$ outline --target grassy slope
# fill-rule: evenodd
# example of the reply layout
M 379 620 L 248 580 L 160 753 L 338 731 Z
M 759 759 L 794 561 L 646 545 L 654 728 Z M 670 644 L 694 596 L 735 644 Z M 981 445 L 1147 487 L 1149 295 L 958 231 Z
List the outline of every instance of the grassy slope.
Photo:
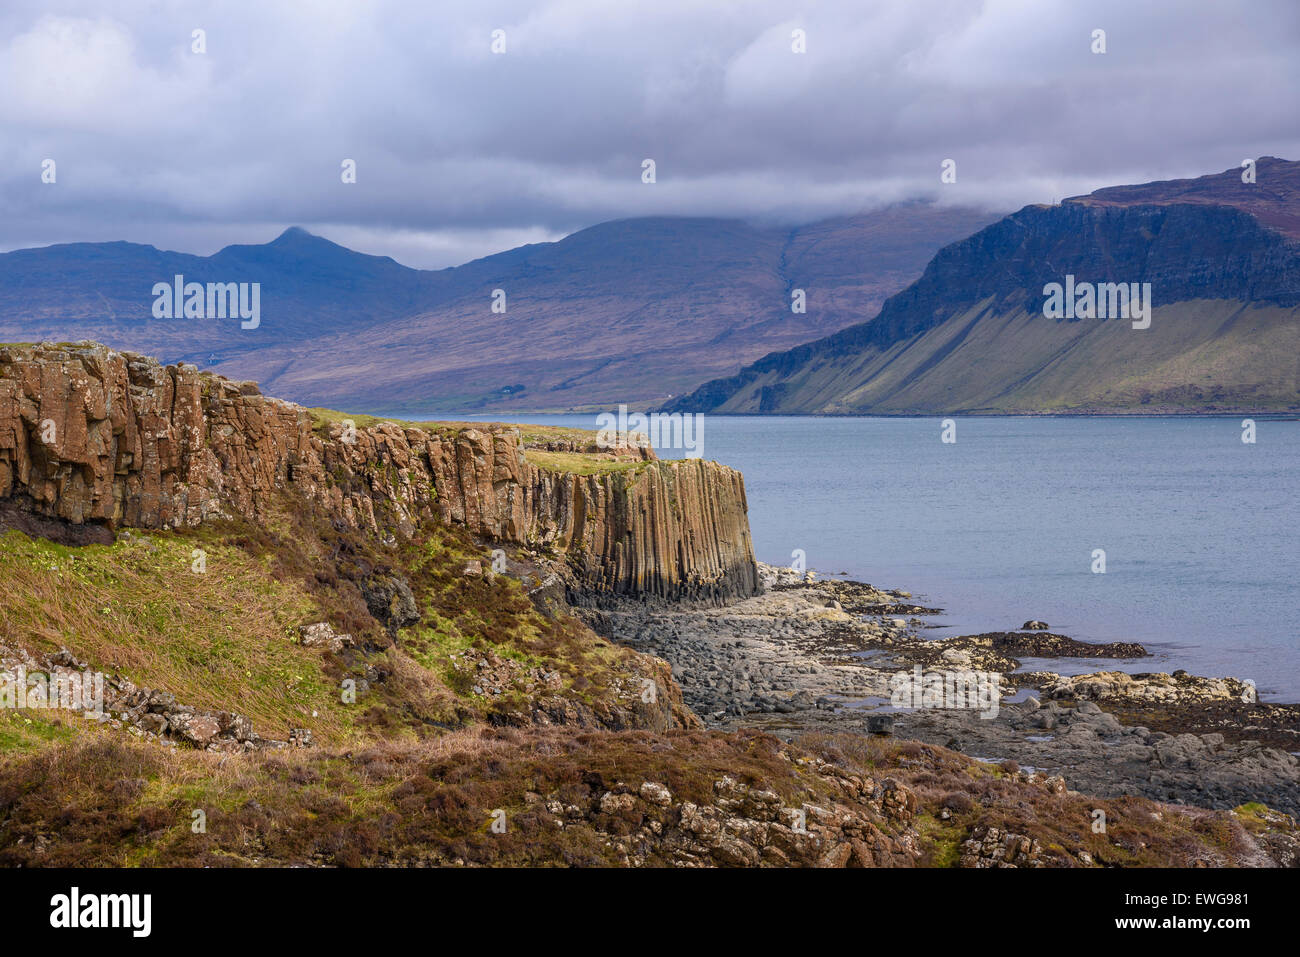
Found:
M 777 412 L 844 413 L 1152 412 L 1252 409 L 1275 412 L 1300 408 L 1300 309 L 1248 306 L 1231 301 L 1200 300 L 1155 308 L 1150 329 L 1134 331 L 1128 322 L 1091 320 L 1061 323 L 1016 311 L 988 312 L 984 303 L 888 350 L 811 361 L 791 375 Z M 782 381 L 769 372 L 733 396 L 718 412 L 757 412 L 759 391 Z
M 186 705 L 247 714 L 261 736 L 284 738 L 292 726 L 310 728 L 318 741 L 340 743 L 457 726 L 517 708 L 528 697 L 524 687 L 488 698 L 463 680 L 452 657 L 489 652 L 526 669 L 539 669 L 560 676 L 552 692 L 587 707 L 608 700 L 619 680 L 636 670 L 634 653 L 613 647 L 570 618 L 546 618 L 534 608 L 519 580 L 464 575 L 467 561 L 491 565 L 491 555 L 458 530 L 436 529 L 394 550 L 285 518 L 278 528 L 256 529 L 240 524 L 207 526 L 189 533 L 130 534 L 114 544 L 69 548 L 11 531 L 0 536 L 0 585 L 8 597 L 0 609 L 0 642 L 46 652 L 65 647 L 96 669 L 123 674 L 139 685 L 169 691 Z M 396 573 L 410 581 L 423 620 L 399 632 L 394 643 L 368 612 L 357 582 L 372 569 Z M 362 650 L 333 656 L 298 644 L 297 625 L 323 620 L 352 635 Z M 340 681 L 365 677 L 367 668 L 378 668 L 388 677 L 355 707 L 340 704 Z M 192 570 L 196 550 L 204 552 L 205 572 Z
M 46 653 L 65 647 L 104 670 L 123 673 L 142 686 L 165 688 L 187 703 L 219 709 L 234 701 L 262 733 L 277 737 L 295 725 L 334 736 L 346 722 L 332 705 L 336 689 L 323 672 L 321 656 L 296 644 L 296 626 L 326 617 L 301 582 L 277 580 L 267 559 L 227 545 L 178 535 L 134 536 L 109 546 L 65 547 L 10 531 L 0 541 L 0 581 L 4 581 L 8 600 L 0 607 L 0 634 L 6 642 Z M 206 553 L 206 573 L 191 571 L 196 548 Z M 313 710 L 326 716 L 313 721 Z

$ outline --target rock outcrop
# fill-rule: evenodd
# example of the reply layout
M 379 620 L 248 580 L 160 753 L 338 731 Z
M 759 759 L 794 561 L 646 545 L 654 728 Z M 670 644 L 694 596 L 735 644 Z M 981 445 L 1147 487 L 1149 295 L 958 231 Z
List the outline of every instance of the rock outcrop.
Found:
M 362 429 L 341 423 L 318 427 L 308 409 L 261 394 L 255 383 L 231 381 L 184 364 L 164 367 L 149 357 L 83 344 L 0 347 L 0 506 L 65 526 L 183 528 L 228 515 L 266 521 L 289 495 L 337 526 L 388 536 L 409 536 L 426 521 L 462 524 L 484 539 L 533 548 L 563 559 L 572 572 L 571 590 L 583 601 L 611 596 L 718 601 L 758 591 L 742 475 L 718 464 L 696 460 L 636 462 L 630 468 L 580 474 L 544 468 L 532 462 L 518 430 L 502 426 L 418 428 L 386 422 Z
M 525 802 L 543 811 L 559 830 L 595 833 L 621 866 L 730 867 L 784 867 L 857 868 L 914 866 L 921 855 L 913 821 L 918 805 L 914 792 L 890 778 L 878 783 L 813 758 L 783 756 L 805 774 L 828 786 L 835 799 L 787 807 L 775 791 L 746 784 L 726 775 L 714 781 L 712 800 L 700 803 L 679 800 L 667 786 L 650 780 L 636 786 L 619 781 L 578 803 L 530 792 Z
M 1149 706 L 1181 705 L 1210 701 L 1226 701 L 1252 704 L 1259 699 L 1255 685 L 1234 677 L 1210 677 L 1196 676 L 1180 670 L 1172 674 L 1160 673 L 1129 674 L 1118 670 L 1071 676 L 1054 676 L 1042 685 L 1041 692 L 1045 698 L 1070 699 L 1090 701 L 1134 701 Z

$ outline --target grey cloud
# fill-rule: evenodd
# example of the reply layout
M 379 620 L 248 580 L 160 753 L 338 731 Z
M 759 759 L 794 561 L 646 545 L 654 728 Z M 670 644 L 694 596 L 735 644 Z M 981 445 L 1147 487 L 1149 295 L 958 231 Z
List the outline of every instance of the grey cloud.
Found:
M 449 265 L 512 243 L 550 238 L 604 219 L 647 214 L 721 215 L 798 221 L 916 196 L 1008 209 L 1112 184 L 1215 172 L 1262 153 L 1300 158 L 1293 113 L 1300 86 L 1300 9 L 1290 0 L 1264 0 L 1239 8 L 1212 2 L 969 2 L 965 0 L 705 3 L 689 0 L 628 4 L 581 0 L 465 4 L 272 0 L 207 4 L 9 0 L 0 20 L 0 247 L 123 238 L 198 252 L 265 239 L 292 223 L 420 267 Z M 345 157 L 358 161 L 358 184 L 341 185 L 338 166 Z M 940 186 L 939 163 L 957 159 L 958 184 Z M 44 158 L 58 161 L 58 185 L 38 182 Z M 640 183 L 641 160 L 657 161 L 658 183 Z M 207 31 L 207 54 L 189 52 L 194 28 Z M 1088 51 L 1096 27 L 1108 34 L 1105 56 Z M 491 31 L 506 30 L 507 54 L 491 54 Z M 806 30 L 807 54 L 791 53 L 791 30 Z

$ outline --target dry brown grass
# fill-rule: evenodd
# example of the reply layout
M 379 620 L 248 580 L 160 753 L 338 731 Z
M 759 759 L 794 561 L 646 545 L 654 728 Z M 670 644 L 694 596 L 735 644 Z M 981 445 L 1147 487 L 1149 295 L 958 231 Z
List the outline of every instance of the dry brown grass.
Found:
M 845 794 L 782 756 L 809 753 L 762 734 L 611 732 L 473 727 L 421 739 L 377 741 L 353 749 L 324 748 L 229 756 L 184 750 L 173 752 L 102 729 L 79 726 L 32 751 L 0 753 L 0 865 L 44 866 L 113 864 L 178 866 L 319 865 L 611 865 L 615 856 L 595 827 L 560 828 L 533 794 L 579 807 L 606 833 L 630 834 L 659 812 L 650 807 L 602 816 L 598 799 L 608 789 L 650 781 L 666 785 L 678 801 L 712 802 L 715 782 L 724 775 L 776 791 L 788 805 L 846 799 Z M 1176 866 L 1237 863 L 1257 851 L 1252 839 L 1232 814 L 1176 809 L 1135 798 L 1102 800 L 1053 793 L 940 748 L 920 744 L 917 758 L 887 739 L 810 735 L 811 752 L 878 781 L 889 776 L 913 788 L 919 799 L 917 827 L 923 865 L 952 866 L 960 843 L 980 824 L 1037 838 L 1054 864 L 1074 866 L 1085 849 L 1101 865 Z M 498 807 L 507 814 L 507 834 L 492 834 L 488 825 Z M 1107 810 L 1107 834 L 1091 833 L 1092 809 Z M 207 833 L 194 834 L 190 826 L 195 808 L 207 812 Z
M 866 768 L 879 776 L 885 773 L 913 789 L 924 811 L 921 825 L 928 849 L 923 864 L 948 866 L 956 862 L 956 847 L 976 826 L 986 825 L 1039 840 L 1050 859 L 1064 866 L 1077 866 L 1081 850 L 1103 866 L 1156 867 L 1189 867 L 1199 860 L 1213 866 L 1233 865 L 1256 852 L 1241 821 L 1234 814 L 1179 808 L 1138 797 L 1101 798 L 1069 793 L 1057 795 L 1041 785 L 1030 785 L 1019 779 L 1012 761 L 993 767 L 940 747 L 916 742 L 838 734 L 804 735 L 799 742 L 836 763 Z M 1105 812 L 1105 832 L 1093 831 L 1094 811 Z M 943 806 L 952 813 L 947 821 L 936 818 Z
M 783 746 L 771 737 L 753 734 L 606 732 L 575 734 L 564 729 L 522 730 L 478 727 L 420 740 L 378 742 L 350 751 L 320 749 L 237 755 L 168 750 L 90 727 L 34 753 L 0 755 L 0 864 L 32 866 L 127 864 L 210 866 L 265 864 L 449 864 L 458 860 L 482 864 L 611 864 L 611 852 L 592 829 L 559 832 L 547 814 L 524 798 L 527 792 L 557 795 L 566 802 L 589 808 L 615 783 L 663 782 L 682 800 L 711 801 L 714 781 L 724 775 L 772 788 L 793 802 L 818 796 L 779 754 Z M 490 814 L 500 807 L 510 822 L 505 835 L 489 832 Z M 207 833 L 194 834 L 190 826 L 196 808 L 207 815 Z M 634 820 L 602 822 L 617 831 L 637 826 Z

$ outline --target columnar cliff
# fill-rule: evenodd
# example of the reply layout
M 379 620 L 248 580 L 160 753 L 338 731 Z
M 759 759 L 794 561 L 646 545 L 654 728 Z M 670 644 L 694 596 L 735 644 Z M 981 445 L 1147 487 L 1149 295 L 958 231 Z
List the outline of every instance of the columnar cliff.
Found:
M 385 422 L 362 429 L 339 423 L 318 427 L 308 409 L 260 394 L 256 386 L 206 374 L 189 365 L 163 366 L 153 359 L 88 344 L 0 347 L 0 506 L 71 526 L 179 528 L 230 515 L 265 521 L 288 499 L 337 524 L 378 534 L 408 536 L 424 521 L 458 522 L 489 541 L 535 547 L 565 559 L 586 598 L 612 595 L 716 601 L 758 589 L 741 474 L 704 461 L 661 462 L 650 452 L 634 454 L 628 468 L 581 474 L 550 469 L 531 462 L 518 430 L 500 426 L 419 428 Z

